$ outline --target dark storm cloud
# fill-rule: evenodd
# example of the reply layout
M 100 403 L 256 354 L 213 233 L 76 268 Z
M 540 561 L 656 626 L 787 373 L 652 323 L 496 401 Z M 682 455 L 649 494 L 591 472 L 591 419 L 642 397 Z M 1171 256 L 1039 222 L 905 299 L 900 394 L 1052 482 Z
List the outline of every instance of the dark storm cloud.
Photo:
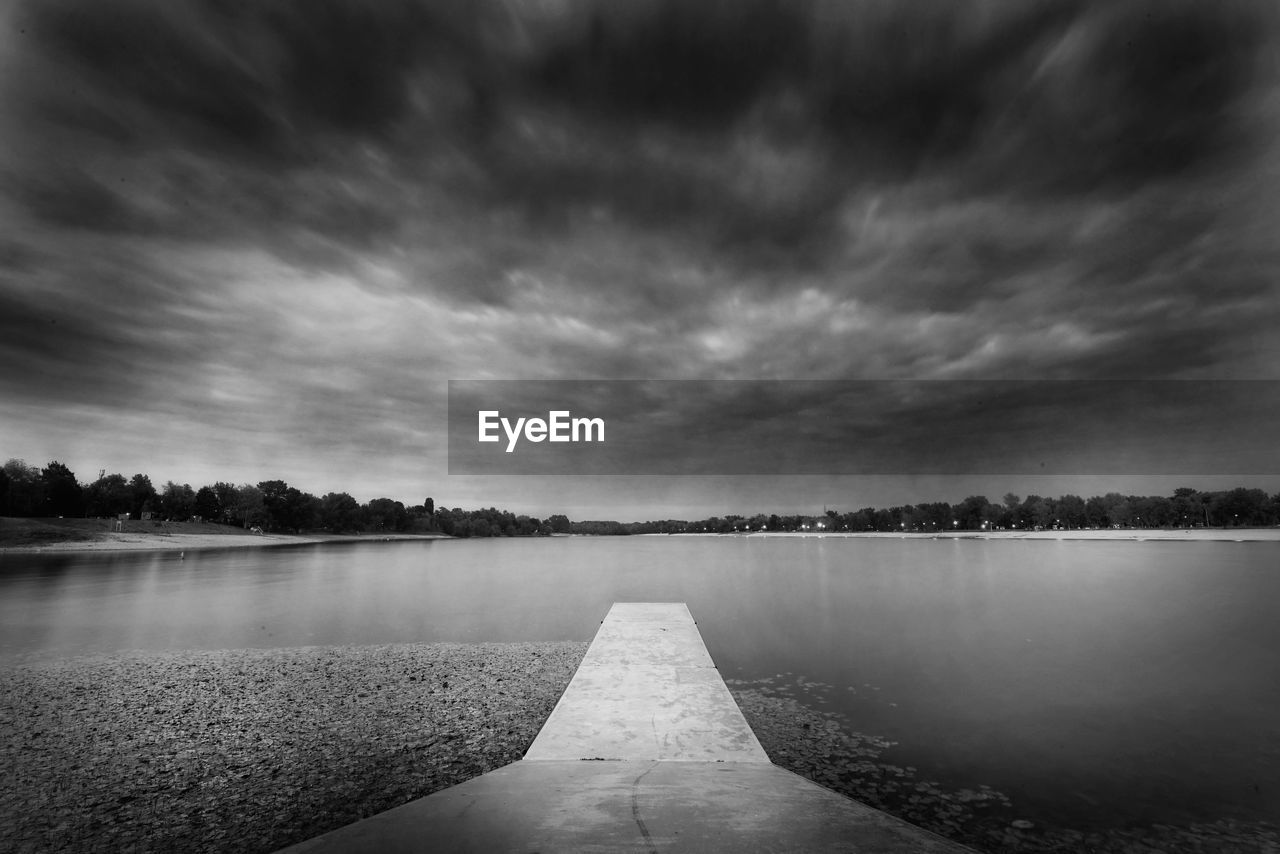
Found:
M 272 458 L 290 438 L 358 468 L 359 447 L 410 456 L 438 446 L 442 380 L 449 377 L 1040 378 L 1274 376 L 1277 124 L 1276 11 L 1262 2 L 800 2 L 693 0 L 474 2 L 27 2 L 5 16 L 5 145 L 0 150 L 0 348 L 6 393 L 45 406 L 162 413 L 181 444 L 191 428 L 235 436 L 249 459 Z M 776 413 L 811 413 L 799 434 L 836 448 L 844 435 L 897 435 L 925 412 L 864 396 L 856 409 L 787 394 L 716 395 L 680 411 L 649 401 L 669 424 L 714 423 L 725 412 L 751 425 L 731 452 L 749 454 L 753 442 L 820 464 L 821 455 L 770 431 Z
M 1121 189 L 1188 169 L 1232 153 L 1243 140 L 1228 111 L 1249 88 L 1269 17 L 1255 5 L 1030 3 L 692 3 L 668 1 L 627 6 L 605 3 L 586 6 L 559 30 L 533 65 L 536 96 L 545 103 L 564 106 L 590 130 L 611 129 L 597 144 L 625 154 L 595 173 L 577 171 L 579 182 L 563 179 L 553 158 L 540 162 L 536 149 L 511 181 L 547 205 L 561 188 L 566 205 L 591 194 L 647 214 L 719 218 L 725 234 L 788 241 L 830 225 L 842 191 L 965 169 L 968 191 L 1069 194 Z M 708 166 L 736 139 L 758 135 L 776 154 L 823 157 L 823 180 L 808 188 L 804 202 L 771 212 L 766 193 L 747 202 L 726 191 L 726 177 Z M 650 134 L 667 147 L 659 157 L 627 156 L 626 134 Z
M 1248 90 L 1269 19 L 1256 5 L 1242 4 L 927 3 L 711 2 L 578 3 L 544 14 L 533 4 L 391 2 L 392 3 L 32 3 L 20 13 L 36 72 L 55 67 L 59 74 L 22 98 L 30 109 L 88 136 L 69 156 L 95 145 L 105 154 L 179 171 L 164 152 L 204 154 L 194 171 L 228 172 L 227 195 L 247 199 L 240 216 L 254 222 L 290 221 L 341 238 L 345 228 L 384 236 L 412 206 L 413 187 L 450 194 L 453 205 L 520 206 L 532 225 L 562 231 L 593 207 L 650 229 L 683 229 L 747 264 L 810 268 L 842 241 L 846 201 L 860 189 L 942 176 L 959 193 L 1081 193 L 1122 188 L 1206 164 L 1248 142 L 1229 110 Z M 50 163 L 33 171 L 21 194 L 35 212 L 55 223 L 166 227 L 140 213 L 110 175 Z M 362 216 L 324 217 L 324 186 L 300 186 L 290 171 L 336 169 L 358 183 L 377 180 L 371 156 L 383 158 L 407 185 L 384 187 Z M 196 180 L 172 189 L 217 204 L 228 201 Z
M 182 142 L 200 147 L 227 145 L 239 156 L 272 158 L 287 163 L 307 159 L 316 134 L 333 133 L 381 137 L 407 112 L 410 75 L 458 38 L 442 6 L 428 7 L 414 3 L 241 3 L 234 0 L 172 4 L 128 1 L 99 4 L 60 2 L 29 4 L 24 16 L 33 37 L 56 59 L 85 74 L 81 82 L 105 97 L 132 100 L 162 121 Z M 138 131 L 138 145 L 153 144 Z
M 145 221 L 122 196 L 82 169 L 72 167 L 58 170 L 49 169 L 40 175 L 33 175 L 18 187 L 19 198 L 36 216 L 53 225 L 75 228 L 86 228 L 106 232 L 136 230 L 145 227 Z
M 36 228 L 74 240 L 103 235 L 177 241 L 197 251 L 261 250 L 311 272 L 351 270 L 361 254 L 386 250 L 410 224 L 439 221 L 443 228 L 406 229 L 422 246 L 475 244 L 474 234 L 458 235 L 456 222 L 485 219 L 453 184 L 474 184 L 455 163 L 467 160 L 456 145 L 471 112 L 469 57 L 486 55 L 473 44 L 489 13 L 471 11 L 470 4 L 248 3 L 28 3 L 13 14 L 14 74 L 3 89 L 12 121 L 0 183 Z M 440 290 L 465 298 L 492 278 L 492 266 L 451 276 Z M 114 285 L 86 268 L 81 287 L 101 293 Z M 135 260 L 145 265 L 153 247 L 136 243 Z M 207 291 L 224 286 L 216 278 L 194 286 Z M 59 266 L 80 264 L 84 259 L 63 257 Z M 146 281 L 163 280 L 169 271 L 161 269 Z
M 201 303 L 201 284 L 176 271 L 159 272 L 151 259 L 140 258 L 126 247 L 106 241 L 81 246 L 89 256 L 71 270 L 66 269 L 65 249 L 58 240 L 49 245 L 31 244 L 20 268 L 0 266 L 0 301 L 0 382 L 18 399 L 37 400 L 46 405 L 138 406 L 150 404 L 158 393 L 154 387 L 202 362 L 216 332 L 193 325 L 185 310 Z M 20 290 L 9 285 L 24 272 L 26 288 Z

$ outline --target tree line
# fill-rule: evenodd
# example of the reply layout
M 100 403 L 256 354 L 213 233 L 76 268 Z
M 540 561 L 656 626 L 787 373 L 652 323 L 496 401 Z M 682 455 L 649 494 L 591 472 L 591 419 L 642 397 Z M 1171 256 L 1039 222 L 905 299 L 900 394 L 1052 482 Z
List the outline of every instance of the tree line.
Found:
M 602 535 L 641 534 L 779 532 L 914 532 L 1128 528 L 1256 527 L 1280 525 L 1280 493 L 1270 497 L 1263 490 L 1240 488 L 1212 492 L 1180 487 L 1170 496 L 1139 496 L 1114 493 L 1086 498 L 1069 494 L 1055 498 L 1006 494 L 1000 502 L 991 502 L 984 496 L 971 496 L 956 504 L 936 502 L 880 508 L 869 507 L 847 512 L 828 509 L 821 515 L 787 515 L 769 514 L 716 516 L 695 521 L 667 520 L 626 523 L 611 521 L 582 521 L 571 524 L 572 533 Z
M 459 537 L 535 536 L 569 532 L 569 519 L 559 514 L 545 520 L 491 508 L 476 510 L 437 508 L 430 496 L 420 505 L 410 505 L 388 498 L 377 498 L 362 504 L 346 492 L 331 492 L 321 497 L 300 490 L 279 479 L 238 485 L 222 481 L 194 489 L 191 485 L 168 482 L 157 489 L 147 475 L 100 474 L 92 483 L 81 483 L 67 466 L 55 460 L 41 469 L 18 459 L 9 459 L 0 470 L 0 516 L 29 517 L 78 517 L 148 519 L 184 522 L 195 520 L 273 532 L 296 533 L 319 531 L 334 533 L 390 532 L 403 533 L 439 533 Z
M 323 531 L 333 533 L 387 532 L 438 533 L 459 537 L 533 536 L 571 533 L 589 535 L 837 531 L 860 532 L 913 532 L 1127 528 L 1256 527 L 1280 525 L 1280 496 L 1245 487 L 1212 492 L 1180 487 L 1170 496 L 1141 496 L 1113 493 L 1087 498 L 1069 494 L 1055 498 L 1007 494 L 998 503 L 973 495 L 956 504 L 936 502 L 839 512 L 830 508 L 820 515 L 726 515 L 697 520 L 663 520 L 627 523 L 612 521 L 571 521 L 561 513 L 543 519 L 492 508 L 468 510 L 435 506 L 430 496 L 420 505 L 407 505 L 389 498 L 376 498 L 363 504 L 343 491 L 317 497 L 278 480 L 236 485 L 223 481 L 197 488 L 169 481 L 157 490 L 147 475 L 100 474 L 92 483 L 81 483 L 67 466 L 55 460 L 41 469 L 12 458 L 0 470 L 0 516 L 35 517 L 101 517 L 181 521 L 198 520 L 275 532 Z

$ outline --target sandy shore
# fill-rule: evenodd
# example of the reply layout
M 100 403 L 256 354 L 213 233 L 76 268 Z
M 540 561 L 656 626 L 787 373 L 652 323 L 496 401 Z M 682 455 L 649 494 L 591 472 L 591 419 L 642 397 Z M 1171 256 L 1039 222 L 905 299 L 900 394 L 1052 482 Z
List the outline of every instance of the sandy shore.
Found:
M 1003 531 L 982 532 L 978 531 L 945 531 L 924 533 L 870 532 L 767 532 L 742 535 L 752 537 L 820 537 L 918 539 L 984 539 L 1007 540 L 1088 540 L 1143 541 L 1165 540 L 1174 541 L 1280 541 L 1280 528 L 1201 528 L 1197 529 L 1113 529 L 1087 530 Z
M 138 551 L 181 551 L 198 549 L 260 547 L 337 542 L 365 542 L 416 539 L 451 539 L 442 534 L 375 534 L 345 535 L 313 534 L 254 534 L 206 523 L 161 523 L 127 522 L 123 531 L 108 530 L 109 520 L 38 520 L 0 519 L 0 553 L 36 553 Z M 1280 528 L 1195 528 L 1191 529 L 1131 529 L 1039 531 L 945 531 L 932 533 L 872 532 L 759 532 L 748 534 L 683 534 L 678 536 L 813 537 L 836 537 L 910 539 L 1080 540 L 1147 541 L 1280 541 Z
M 159 534 L 126 532 L 104 532 L 96 535 L 94 539 L 54 542 L 35 545 L 0 546 L 0 553 L 90 552 L 113 551 L 179 551 L 214 548 L 259 547 L 337 542 L 368 542 L 397 540 L 450 539 L 441 534 L 327 535 L 171 533 Z
M 337 542 L 365 542 L 420 539 L 450 539 L 441 534 L 407 535 L 402 534 L 343 536 L 332 535 L 240 534 L 177 534 L 157 535 L 108 532 L 96 539 L 21 546 L 0 546 L 0 553 L 148 551 L 178 551 L 213 548 L 260 547 Z M 1044 540 L 1074 541 L 1078 540 L 1224 542 L 1280 541 L 1280 529 L 1243 529 L 1024 531 L 912 533 L 868 532 L 788 533 L 753 533 L 749 537 L 834 537 L 846 538 Z

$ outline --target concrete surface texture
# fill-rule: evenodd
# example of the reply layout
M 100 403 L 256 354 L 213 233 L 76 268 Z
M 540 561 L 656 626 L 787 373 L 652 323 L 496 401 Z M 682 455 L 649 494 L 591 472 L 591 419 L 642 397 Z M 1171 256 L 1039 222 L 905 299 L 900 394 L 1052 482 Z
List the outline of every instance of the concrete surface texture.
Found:
M 568 688 L 522 761 L 286 849 L 290 854 L 348 852 L 740 852 L 806 851 L 956 854 L 970 850 L 816 784 L 770 763 L 716 670 L 684 603 L 615 603 Z
M 614 603 L 564 694 L 525 756 L 526 761 L 561 760 L 637 760 L 765 762 L 769 761 L 711 660 L 690 613 L 683 603 Z

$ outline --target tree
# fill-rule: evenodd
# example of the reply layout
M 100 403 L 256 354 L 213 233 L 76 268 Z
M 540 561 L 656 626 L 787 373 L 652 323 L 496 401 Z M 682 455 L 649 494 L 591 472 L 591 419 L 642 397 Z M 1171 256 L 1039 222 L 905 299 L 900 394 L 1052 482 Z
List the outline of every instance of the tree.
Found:
M 952 524 L 955 519 L 953 509 L 948 502 L 934 502 L 917 506 L 917 524 L 922 526 L 927 530 L 950 530 L 956 527 Z
M 434 514 L 434 502 L 432 497 L 426 497 L 424 504 L 424 508 L 426 515 L 430 516 Z
M 1121 494 L 1112 492 L 1103 496 L 1102 501 L 1108 521 L 1111 526 L 1129 527 L 1133 514 L 1131 505 L 1128 499 Z
M 141 518 L 142 512 L 152 512 L 158 510 L 157 493 L 148 476 L 137 472 L 129 482 L 128 489 L 130 496 L 130 514 L 136 518 Z
M 282 480 L 263 481 L 257 485 L 262 495 L 262 501 L 267 527 L 271 530 L 284 530 L 297 532 L 314 525 L 321 508 L 321 501 L 315 497 L 289 486 Z
M 955 519 L 958 528 L 969 530 L 975 530 L 980 529 L 985 518 L 985 514 L 990 504 L 986 496 L 968 496 L 958 505 L 953 508 Z
M 358 502 L 350 494 L 344 493 L 329 493 L 322 498 L 318 521 L 322 527 L 334 533 L 356 532 L 363 529 L 362 516 Z
M 1035 527 L 1043 529 L 1051 527 L 1054 520 L 1053 508 L 1050 502 L 1038 495 L 1028 495 L 1019 509 L 1018 518 L 1019 527 Z
M 44 486 L 40 470 L 26 464 L 24 460 L 13 458 L 4 463 L 3 469 L 7 477 L 6 504 L 5 515 L 28 517 L 38 515 L 42 510 Z
M 570 520 L 564 515 L 560 514 L 556 514 L 548 517 L 547 522 L 552 532 L 557 533 L 566 534 L 570 532 L 571 528 Z
M 265 511 L 265 504 L 263 492 L 256 486 L 249 484 L 243 484 L 236 488 L 236 499 L 232 509 L 232 520 L 246 529 L 252 527 L 266 525 L 268 521 Z
M 1132 499 L 1132 503 L 1135 520 L 1139 527 L 1163 527 L 1173 523 L 1175 517 L 1172 504 L 1170 499 L 1158 496 L 1146 496 Z
M 132 495 L 129 484 L 121 473 L 112 473 L 101 476 L 85 490 L 86 513 L 90 516 L 111 518 L 126 513 L 132 514 Z
M 1100 496 L 1091 496 L 1085 503 L 1085 514 L 1086 522 L 1090 527 L 1103 528 L 1110 527 L 1110 521 L 1107 512 L 1106 502 Z
M 1229 491 L 1215 494 L 1211 502 L 1210 511 L 1217 524 L 1230 527 L 1250 525 L 1263 525 L 1268 523 L 1267 507 L 1269 503 L 1266 493 L 1259 489 L 1236 488 Z
M 220 512 L 219 522 L 230 524 L 235 521 L 236 511 L 240 497 L 238 488 L 231 483 L 219 481 L 211 487 L 217 499 Z
M 221 517 L 221 505 L 213 488 L 209 486 L 203 486 L 195 493 L 194 504 L 194 514 L 206 521 L 219 521 Z
M 256 485 L 262 496 L 262 509 L 265 517 L 264 526 L 267 530 L 274 530 L 287 527 L 288 515 L 288 484 L 282 480 L 261 481 Z
M 1171 503 L 1175 524 L 1187 527 L 1203 523 L 1207 525 L 1206 510 L 1207 505 L 1203 502 L 1200 494 L 1195 488 L 1182 487 L 1175 490 Z
M 404 531 L 408 525 L 408 515 L 402 503 L 388 498 L 377 498 L 370 501 L 364 508 L 364 514 L 367 527 L 372 530 L 395 531 Z
M 161 493 L 160 498 L 161 512 L 165 518 L 177 521 L 187 521 L 195 512 L 196 493 L 189 484 L 176 484 L 172 481 L 167 481 Z
M 1061 497 L 1057 503 L 1057 518 L 1063 526 L 1069 529 L 1085 527 L 1086 521 L 1086 506 L 1084 501 L 1080 496 L 1068 494 Z
M 80 515 L 83 511 L 83 501 L 82 490 L 73 472 L 65 465 L 55 460 L 51 462 L 40 472 L 44 487 L 44 513 L 49 516 L 69 516 Z

